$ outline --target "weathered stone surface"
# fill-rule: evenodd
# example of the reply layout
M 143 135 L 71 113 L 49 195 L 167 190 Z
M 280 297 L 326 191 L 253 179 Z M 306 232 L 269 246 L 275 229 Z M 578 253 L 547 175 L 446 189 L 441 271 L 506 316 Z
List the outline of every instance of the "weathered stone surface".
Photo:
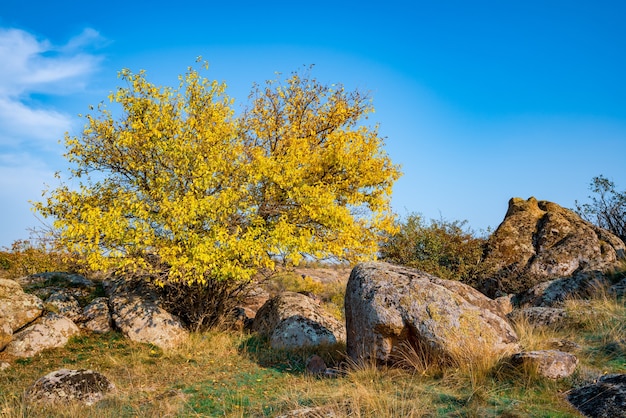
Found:
M 155 288 L 147 282 L 139 281 L 133 281 L 127 282 L 119 278 L 113 282 L 109 283 L 106 289 L 109 295 L 109 306 L 114 324 L 130 339 L 134 341 L 153 344 L 165 349 L 172 348 L 184 341 L 188 336 L 188 332 L 179 319 L 162 308 Z
M 4 322 L 0 319 L 0 351 L 4 349 L 10 342 L 12 340 L 13 332 L 12 328 L 8 322 Z
M 247 293 L 245 298 L 244 298 L 240 307 L 243 309 L 246 316 L 250 321 L 255 317 L 258 310 L 270 299 L 270 295 L 266 290 L 259 286 L 253 286 Z
M 62 289 L 51 292 L 53 293 L 46 299 L 45 304 L 48 310 L 52 310 L 59 314 L 68 318 L 73 321 L 77 321 L 81 318 L 82 310 L 79 303 L 71 293 L 65 289 Z
M 509 314 L 513 311 L 514 307 L 512 300 L 514 295 L 504 295 L 506 296 L 501 296 L 494 299 L 494 302 L 500 307 L 499 311 L 501 316 L 505 316 Z
M 626 418 L 626 374 L 603 376 L 594 383 L 570 391 L 567 398 L 569 402 L 573 405 L 583 414 L 588 417 L 597 418 Z
M 529 308 L 516 309 L 507 316 L 513 321 L 527 321 L 529 324 L 537 326 L 550 326 L 556 328 L 560 326 L 564 326 L 568 316 L 566 310 L 561 308 L 537 307 L 527 307 Z
M 512 307 L 510 301 L 510 297 L 503 296 L 495 300 L 485 296 L 484 294 L 470 286 L 455 280 L 445 280 L 432 275 L 428 278 L 431 283 L 442 287 L 456 294 L 469 303 L 481 309 L 487 310 L 499 316 L 504 317 L 511 311 Z
M 338 342 L 332 331 L 319 323 L 299 315 L 295 316 L 291 316 L 280 322 L 273 331 L 270 337 L 270 347 L 277 349 L 295 349 L 303 347 L 313 347 L 323 345 L 332 345 Z
M 79 327 L 95 333 L 104 333 L 112 331 L 111 321 L 111 317 L 108 305 L 108 299 L 104 297 L 94 299 L 89 305 L 87 305 L 84 309 L 81 316 L 80 322 L 78 323 Z
M 538 201 L 532 197 L 527 200 L 514 198 L 509 201 L 509 208 L 503 221 L 490 238 L 483 265 L 490 267 L 492 280 L 487 280 L 481 284 L 481 290 L 490 296 L 522 292 L 543 281 L 554 278 L 568 276 L 577 271 L 588 270 L 603 270 L 615 265 L 618 260 L 626 256 L 626 245 L 615 235 L 584 220 L 572 211 L 547 201 Z
M 103 399 L 107 393 L 115 389 L 115 386 L 103 375 L 97 372 L 90 370 L 76 370 L 62 369 L 50 373 L 36 381 L 27 391 L 27 400 L 34 401 L 52 403 L 65 403 L 73 401 L 79 401 L 87 405 L 91 405 Z
M 593 293 L 598 289 L 603 288 L 606 284 L 605 276 L 600 271 L 591 271 L 587 272 L 579 272 L 570 277 L 566 277 L 542 282 L 525 291 L 518 294 L 513 297 L 513 304 L 520 307 L 530 307 L 534 306 L 543 307 L 560 307 L 565 300 L 573 298 L 583 298 Z
M 95 285 L 92 281 L 77 273 L 61 272 L 42 272 L 23 277 L 19 279 L 20 283 L 25 286 L 37 285 L 39 287 L 54 287 L 58 286 L 62 288 L 75 287 L 94 287 Z
M 0 279 L 0 323 L 5 323 L 9 325 L 14 332 L 38 318 L 43 313 L 43 302 L 37 296 L 25 293 L 19 283 L 15 281 L 7 279 Z
M 31 357 L 46 349 L 60 347 L 64 346 L 72 336 L 79 334 L 79 329 L 71 320 L 63 316 L 53 313 L 51 313 L 39 319 L 32 324 L 13 335 L 13 339 L 6 348 L 6 352 L 11 355 L 17 357 Z
M 483 295 L 460 283 L 443 280 L 417 270 L 381 263 L 370 262 L 358 265 L 353 269 L 348 282 L 345 300 L 348 354 L 355 360 L 368 358 L 384 362 L 392 361 L 392 353 L 403 345 L 418 345 L 443 358 L 452 358 L 514 352 L 518 349 L 516 334 L 506 320 L 489 309 L 494 303 Z M 463 295 L 469 295 L 467 300 Z
M 322 344 L 331 344 L 336 342 L 345 341 L 345 329 L 342 323 L 323 311 L 319 304 L 307 296 L 293 292 L 284 292 L 267 301 L 259 310 L 252 325 L 252 330 L 261 334 L 269 336 L 272 347 L 279 348 L 294 348 L 304 346 L 314 346 Z
M 518 366 L 531 370 L 542 376 L 552 379 L 557 379 L 569 376 L 574 372 L 578 363 L 577 357 L 573 354 L 556 350 L 538 350 L 536 351 L 531 351 L 518 353 L 513 356 L 511 360 L 512 364 Z

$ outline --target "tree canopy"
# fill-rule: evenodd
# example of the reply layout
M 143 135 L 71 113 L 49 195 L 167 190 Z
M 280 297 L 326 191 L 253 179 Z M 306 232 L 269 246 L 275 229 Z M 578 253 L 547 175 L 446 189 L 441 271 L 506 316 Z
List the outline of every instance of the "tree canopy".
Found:
M 114 112 L 103 103 L 86 115 L 86 127 L 79 136 L 65 135 L 66 156 L 71 166 L 68 180 L 55 189 L 47 191 L 42 202 L 35 203 L 36 210 L 53 220 L 60 244 L 83 256 L 91 268 L 152 271 L 151 259 L 156 257 L 165 268 L 157 280 L 203 284 L 206 280 L 249 279 L 259 268 L 272 268 L 278 260 L 297 264 L 303 256 L 357 261 L 375 256 L 381 234 L 395 229 L 389 201 L 393 184 L 400 174 L 384 150 L 378 127 L 363 123 L 373 108 L 368 95 L 317 82 L 308 70 L 253 86 L 248 107 L 237 116 L 225 85 L 202 77 L 198 71 L 190 67 L 176 88 L 156 86 L 148 81 L 144 72 L 121 71 L 120 76 L 126 84 L 108 97 L 119 108 Z

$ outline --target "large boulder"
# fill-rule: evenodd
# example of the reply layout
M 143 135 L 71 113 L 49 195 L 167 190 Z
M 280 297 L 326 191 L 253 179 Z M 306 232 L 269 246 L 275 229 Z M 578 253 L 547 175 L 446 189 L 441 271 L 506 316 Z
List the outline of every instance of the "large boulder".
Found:
M 371 359 L 381 362 L 392 362 L 396 354 L 407 345 L 426 350 L 441 360 L 455 360 L 493 354 L 495 356 L 503 355 L 518 351 L 517 336 L 506 320 L 499 315 L 500 308 L 497 303 L 462 283 L 443 280 L 420 271 L 384 263 L 371 262 L 358 265 L 353 269 L 348 282 L 345 299 L 348 353 L 354 360 Z
M 28 390 L 25 397 L 30 401 L 50 403 L 65 403 L 73 401 L 79 401 L 87 405 L 91 405 L 103 399 L 108 392 L 112 391 L 115 387 L 108 378 L 100 373 L 90 370 L 77 370 L 61 369 L 50 373 L 36 381 Z
M 284 292 L 267 301 L 258 311 L 252 325 L 252 330 L 262 335 L 269 336 L 270 344 L 273 348 L 292 349 L 307 346 L 317 346 L 345 341 L 345 328 L 342 323 L 325 312 L 316 301 L 303 294 L 292 292 Z
M 502 294 L 518 293 L 524 291 L 541 282 L 549 279 L 568 276 L 577 271 L 586 270 L 604 270 L 614 266 L 617 261 L 626 256 L 626 245 L 615 235 L 584 220 L 574 212 L 549 201 L 538 201 L 532 197 L 527 200 L 512 198 L 509 202 L 508 210 L 503 221 L 489 239 L 483 263 L 488 267 L 489 279 L 479 285 L 481 291 L 492 297 Z
M 61 347 L 67 344 L 70 337 L 79 334 L 79 329 L 71 320 L 63 316 L 54 313 L 51 313 L 38 319 L 32 324 L 13 335 L 13 339 L 7 346 L 5 351 L 9 354 L 16 357 L 31 357 L 46 349 Z
M 600 418 L 626 418 L 626 374 L 603 376 L 593 383 L 587 385 L 570 391 L 567 397 L 568 401 L 587 417 Z
M 188 332 L 179 319 L 162 308 L 157 290 L 150 283 L 140 280 L 131 280 L 127 281 L 123 278 L 119 278 L 107 283 L 105 289 L 109 297 L 109 307 L 111 311 L 111 317 L 116 327 L 120 329 L 130 340 L 139 342 L 148 343 L 167 349 L 177 346 L 188 337 Z
M 0 279 L 0 328 L 4 328 L 3 324 L 7 324 L 14 332 L 38 318 L 43 313 L 43 301 L 34 295 L 25 293 L 19 283 L 15 281 L 7 279 Z

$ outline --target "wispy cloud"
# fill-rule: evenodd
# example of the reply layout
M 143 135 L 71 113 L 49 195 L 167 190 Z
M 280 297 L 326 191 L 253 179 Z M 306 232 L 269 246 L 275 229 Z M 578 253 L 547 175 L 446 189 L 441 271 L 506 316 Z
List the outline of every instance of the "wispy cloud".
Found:
M 30 33 L 20 29 L 0 27 L 0 108 L 0 196 L 0 201 L 5 203 L 0 211 L 1 246 L 24 236 L 24 226 L 33 224 L 34 217 L 29 212 L 28 200 L 35 200 L 39 198 L 46 182 L 50 182 L 59 159 L 60 149 L 57 144 L 58 140 L 77 123 L 75 116 L 52 104 L 55 97 L 79 94 L 85 90 L 88 81 L 98 68 L 102 59 L 97 50 L 105 41 L 97 31 L 88 28 L 62 45 L 56 45 L 48 39 L 41 39 Z
M 101 59 L 98 55 L 87 52 L 94 44 L 100 43 L 102 39 L 94 29 L 87 29 L 64 45 L 54 45 L 48 40 L 37 39 L 34 35 L 19 29 L 8 29 L 0 28 L 0 60 L 3 64 L 0 68 L 0 145 L 16 147 L 30 145 L 49 139 L 58 139 L 71 125 L 71 117 L 53 108 L 48 108 L 44 102 L 33 100 L 33 95 L 64 95 L 74 93 L 83 87 L 87 77 L 95 71 Z

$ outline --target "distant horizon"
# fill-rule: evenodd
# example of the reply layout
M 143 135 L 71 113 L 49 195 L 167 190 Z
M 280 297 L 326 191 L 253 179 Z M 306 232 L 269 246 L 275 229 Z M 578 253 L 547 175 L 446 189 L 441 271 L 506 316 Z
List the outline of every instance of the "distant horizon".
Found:
M 40 199 L 46 184 L 55 186 L 54 172 L 67 170 L 62 142 L 65 131 L 78 136 L 84 121 L 76 116 L 87 113 L 120 85 L 117 74 L 121 69 L 146 70 L 148 80 L 160 85 L 177 86 L 178 78 L 200 55 L 210 63 L 205 77 L 225 82 L 238 110 L 245 103 L 253 82 L 259 83 L 313 64 L 312 75 L 327 84 L 339 83 L 370 94 L 376 111 L 368 120 L 386 139 L 385 150 L 404 173 L 393 189 L 392 208 L 399 216 L 419 213 L 426 219 L 467 220 L 467 226 L 478 232 L 496 228 L 504 218 L 511 197 L 544 199 L 573 210 L 576 202 L 587 203 L 592 179 L 601 175 L 613 181 L 619 191 L 626 190 L 626 84 L 622 78 L 626 71 L 626 3 L 609 0 L 548 3 L 532 0 L 519 5 L 483 0 L 469 3 L 453 0 L 444 3 L 392 1 L 372 6 L 354 2 L 319 2 L 314 6 L 306 4 L 242 2 L 235 4 L 186 3 L 185 10 L 174 10 L 149 3 L 113 0 L 105 5 L 86 3 L 79 6 L 70 1 L 25 3 L 17 0 L 5 0 L 0 15 L 0 138 L 0 247 L 9 247 L 16 239 L 28 239 L 28 228 L 38 225 L 27 201 Z

